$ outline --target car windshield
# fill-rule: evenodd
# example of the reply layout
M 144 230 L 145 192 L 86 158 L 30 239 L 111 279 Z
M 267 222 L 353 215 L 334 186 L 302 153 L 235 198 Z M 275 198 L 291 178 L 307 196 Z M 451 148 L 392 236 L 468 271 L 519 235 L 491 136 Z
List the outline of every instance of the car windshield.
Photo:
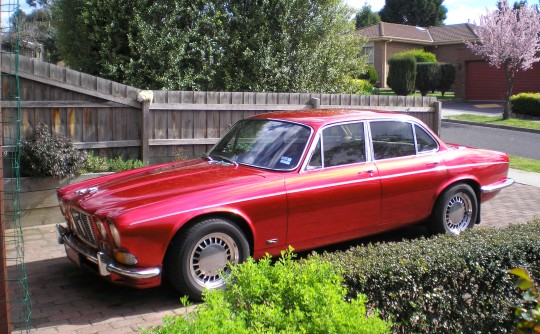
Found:
M 257 119 L 247 119 L 239 122 L 219 141 L 209 154 L 209 159 L 241 164 L 275 170 L 292 170 L 297 168 L 310 136 L 311 132 L 309 127 L 297 124 L 281 121 Z

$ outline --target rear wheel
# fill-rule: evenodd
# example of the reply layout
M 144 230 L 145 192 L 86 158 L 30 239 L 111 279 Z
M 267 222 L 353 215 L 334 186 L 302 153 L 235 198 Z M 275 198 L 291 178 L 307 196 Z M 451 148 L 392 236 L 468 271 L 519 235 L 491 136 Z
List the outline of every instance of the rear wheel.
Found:
M 200 300 L 204 289 L 213 289 L 224 288 L 223 274 L 229 272 L 228 263 L 241 263 L 250 255 L 249 244 L 242 231 L 235 224 L 228 220 L 220 218 L 211 218 L 203 221 L 191 227 L 187 231 L 176 236 L 171 243 L 165 261 L 165 268 L 168 277 L 174 287 L 180 292 L 189 296 L 193 299 Z
M 451 235 L 457 236 L 463 231 L 474 226 L 479 212 L 479 204 L 474 190 L 468 184 L 457 184 L 444 191 L 442 195 L 438 198 L 433 211 L 431 221 L 428 227 L 432 233 L 445 233 Z

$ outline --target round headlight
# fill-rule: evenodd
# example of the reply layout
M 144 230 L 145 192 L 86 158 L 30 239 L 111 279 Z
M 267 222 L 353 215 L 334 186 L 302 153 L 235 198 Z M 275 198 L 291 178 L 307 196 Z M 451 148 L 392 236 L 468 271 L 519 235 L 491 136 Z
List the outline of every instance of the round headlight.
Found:
M 98 217 L 94 216 L 94 220 L 96 224 L 100 234 L 103 239 L 106 239 L 107 237 L 107 231 L 104 224 Z
M 115 244 L 119 249 L 121 246 L 121 240 L 120 235 L 116 227 L 111 223 L 110 222 L 109 227 Z

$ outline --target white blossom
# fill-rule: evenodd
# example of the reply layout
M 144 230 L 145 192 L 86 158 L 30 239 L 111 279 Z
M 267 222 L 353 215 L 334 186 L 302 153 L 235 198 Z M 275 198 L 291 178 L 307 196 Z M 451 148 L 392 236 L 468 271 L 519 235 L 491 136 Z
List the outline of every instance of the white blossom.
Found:
M 153 97 L 153 91 L 149 90 L 143 90 L 138 92 L 137 99 L 138 102 L 147 102 L 152 103 Z

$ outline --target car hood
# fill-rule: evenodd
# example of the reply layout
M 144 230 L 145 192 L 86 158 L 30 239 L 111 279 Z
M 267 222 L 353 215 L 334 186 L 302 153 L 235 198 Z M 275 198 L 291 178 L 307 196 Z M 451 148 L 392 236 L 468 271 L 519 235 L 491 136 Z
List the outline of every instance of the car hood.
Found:
M 280 177 L 280 174 L 244 166 L 240 166 L 210 163 L 203 160 L 191 160 L 144 168 L 138 170 L 118 173 L 86 181 L 60 189 L 59 194 L 64 200 L 83 209 L 87 212 L 114 217 L 136 209 L 158 206 L 166 201 L 169 206 L 173 201 L 176 207 L 180 206 L 184 209 L 209 205 L 225 198 L 232 200 L 241 198 L 247 189 Z

